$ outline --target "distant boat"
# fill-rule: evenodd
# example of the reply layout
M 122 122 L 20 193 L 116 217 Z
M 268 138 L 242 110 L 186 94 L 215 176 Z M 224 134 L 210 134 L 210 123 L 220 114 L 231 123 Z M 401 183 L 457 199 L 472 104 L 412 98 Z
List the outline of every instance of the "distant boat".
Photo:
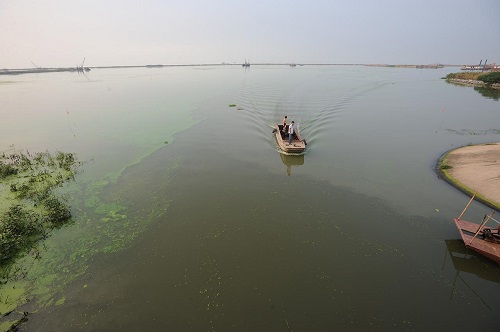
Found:
M 476 65 L 465 65 L 461 67 L 461 70 L 474 71 L 478 70 L 482 70 L 483 68 L 482 66 Z
M 250 67 L 250 64 L 246 59 L 244 64 L 241 65 L 244 67 Z
M 296 67 L 296 64 L 292 63 L 293 64 L 289 64 L 290 67 Z
M 498 227 L 494 228 L 486 226 L 487 222 L 491 220 L 499 222 L 492 218 L 494 211 L 489 215 L 485 215 L 481 224 L 463 220 L 461 218 L 471 203 L 474 199 L 476 194 L 474 194 L 464 210 L 459 217 L 454 219 L 454 221 L 459 231 L 465 246 L 494 261 L 498 264 L 500 264 L 500 224 Z
M 474 66 L 463 65 L 461 68 L 461 70 L 474 70 L 473 66 L 474 68 Z
M 461 67 L 461 70 L 474 71 L 487 71 L 497 69 L 497 68 L 496 64 L 491 64 L 487 65 L 487 59 L 483 65 L 482 63 L 482 59 L 479 64 L 480 65 L 465 65 Z
M 83 73 L 85 71 L 89 72 L 91 69 L 89 67 L 85 67 L 83 66 L 85 61 L 85 58 L 84 58 L 82 63 L 81 66 L 77 66 L 75 71 Z

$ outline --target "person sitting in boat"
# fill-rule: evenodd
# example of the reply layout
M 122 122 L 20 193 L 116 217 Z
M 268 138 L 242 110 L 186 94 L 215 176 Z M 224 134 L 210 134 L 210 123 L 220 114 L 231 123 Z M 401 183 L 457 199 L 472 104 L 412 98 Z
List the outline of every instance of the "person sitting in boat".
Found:
M 294 121 L 292 121 L 290 125 L 288 127 L 288 136 L 289 134 L 288 142 L 289 146 L 292 142 L 292 141 L 295 131 L 294 125 Z
M 286 125 L 287 120 L 287 116 L 284 116 L 282 128 L 282 132 L 285 133 L 287 133 L 287 123 Z

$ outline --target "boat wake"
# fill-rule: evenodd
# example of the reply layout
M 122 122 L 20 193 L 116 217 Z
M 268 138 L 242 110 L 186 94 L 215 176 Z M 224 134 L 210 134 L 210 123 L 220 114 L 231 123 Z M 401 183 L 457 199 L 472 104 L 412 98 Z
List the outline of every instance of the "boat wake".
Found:
M 389 82 L 378 81 L 365 77 L 359 77 L 355 79 L 345 77 L 349 82 L 345 85 L 343 80 L 336 75 L 337 71 L 333 70 L 316 78 L 317 72 L 310 77 L 302 77 L 292 80 L 280 79 L 281 85 L 271 84 L 243 83 L 241 87 L 233 92 L 238 108 L 244 115 L 244 121 L 259 133 L 259 139 L 267 139 L 270 147 L 282 153 L 287 153 L 280 150 L 272 133 L 274 126 L 282 121 L 286 114 L 289 121 L 295 121 L 302 137 L 307 141 L 308 149 L 317 141 L 325 139 L 330 133 L 342 128 L 343 122 L 347 115 L 353 112 L 366 111 L 366 109 L 360 110 L 358 101 L 374 90 L 387 85 Z M 284 86 L 282 82 L 287 82 Z

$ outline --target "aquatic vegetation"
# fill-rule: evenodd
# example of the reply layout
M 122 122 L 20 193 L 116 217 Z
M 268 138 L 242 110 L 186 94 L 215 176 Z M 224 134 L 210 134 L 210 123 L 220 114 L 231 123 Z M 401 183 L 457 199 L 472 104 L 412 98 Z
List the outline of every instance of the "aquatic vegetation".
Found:
M 7 321 L 4 323 L 0 323 L 0 331 L 18 331 L 20 325 L 25 322 L 28 321 L 28 317 L 29 313 L 27 312 L 19 312 L 13 313 L 13 311 L 11 311 L 4 315 L 5 316 L 10 316 L 8 315 L 16 316 L 20 316 L 18 317 L 14 317 L 12 321 Z
M 154 209 L 130 211 L 123 198 L 132 189 L 126 185 L 114 190 L 111 196 L 106 188 L 110 185 L 117 187 L 113 175 L 109 175 L 112 180 L 94 181 L 88 184 L 72 182 L 65 189 L 65 193 L 70 199 L 73 211 L 78 211 L 69 221 L 76 223 L 79 227 L 68 227 L 63 230 L 66 240 L 72 242 L 70 246 L 62 245 L 53 237 L 34 243 L 32 249 L 16 259 L 10 270 L 9 276 L 4 278 L 4 284 L 0 286 L 0 317 L 8 312 L 15 311 L 3 320 L 8 320 L 7 329 L 22 315 L 22 305 L 35 300 L 37 307 L 42 307 L 61 304 L 64 300 L 59 292 L 77 277 L 85 273 L 90 266 L 90 262 L 96 254 L 117 252 L 126 248 L 168 208 L 169 204 L 163 201 L 156 203 Z M 180 167 L 179 161 L 173 158 L 166 170 L 170 170 Z M 55 203 L 50 201 L 49 206 L 53 207 L 54 212 L 60 211 Z M 0 331 L 2 331 L 2 322 L 0 318 Z M 161 184 L 169 183 L 167 178 Z
M 20 254 L 31 249 L 35 243 L 47 236 L 48 231 L 53 228 L 61 226 L 71 218 L 69 207 L 59 198 L 53 192 L 55 188 L 63 185 L 63 183 L 73 178 L 80 164 L 73 153 L 57 152 L 53 155 L 46 151 L 32 155 L 28 152 L 16 152 L 9 154 L 1 154 L 0 159 L 0 179 L 3 186 L 0 186 L 0 197 L 4 203 L 0 206 L 0 266 L 2 270 L 0 281 L 7 279 L 9 272 L 9 264 Z
M 29 248 L 35 242 L 44 236 L 44 230 L 41 221 L 41 216 L 35 212 L 30 210 L 26 205 L 20 204 L 16 204 L 9 207 L 9 209 L 0 216 L 0 264 L 4 264 L 10 261 L 24 248 Z
M 3 161 L 0 160 L 0 179 L 8 177 L 9 175 L 13 175 L 17 174 L 17 169 L 11 165 L 9 164 L 4 164 Z
M 229 107 L 236 107 L 236 104 L 229 104 Z
M 34 154 L 19 152 L 0 155 L 0 295 L 0 313 L 5 319 L 0 325 L 0 330 L 4 328 L 14 330 L 20 324 L 26 320 L 27 312 L 13 311 L 20 303 L 29 301 L 25 294 L 29 281 L 23 280 L 31 269 L 35 268 L 40 256 L 40 240 L 46 239 L 51 230 L 60 227 L 71 220 L 71 213 L 69 208 L 60 197 L 56 196 L 55 189 L 74 177 L 81 163 L 77 161 L 75 154 L 59 152 L 52 154 L 46 151 Z
M 458 135 L 465 135 L 476 136 L 483 135 L 496 134 L 496 135 L 500 134 L 500 129 L 496 129 L 492 128 L 492 129 L 481 130 L 461 129 L 459 130 L 447 128 L 449 129 L 445 129 L 450 133 Z M 472 146 L 472 142 L 468 144 Z

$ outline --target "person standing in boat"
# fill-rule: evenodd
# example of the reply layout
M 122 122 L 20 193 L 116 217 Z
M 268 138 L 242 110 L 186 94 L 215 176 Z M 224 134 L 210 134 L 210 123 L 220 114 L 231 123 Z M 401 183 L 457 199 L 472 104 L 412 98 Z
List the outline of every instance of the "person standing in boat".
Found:
M 288 135 L 289 133 L 288 144 L 290 145 L 292 142 L 293 136 L 295 131 L 294 122 L 295 121 L 292 121 L 288 128 Z
M 287 132 L 287 127 L 286 129 L 287 123 L 286 125 L 287 120 L 287 116 L 285 114 L 283 121 L 282 132 L 285 133 Z

